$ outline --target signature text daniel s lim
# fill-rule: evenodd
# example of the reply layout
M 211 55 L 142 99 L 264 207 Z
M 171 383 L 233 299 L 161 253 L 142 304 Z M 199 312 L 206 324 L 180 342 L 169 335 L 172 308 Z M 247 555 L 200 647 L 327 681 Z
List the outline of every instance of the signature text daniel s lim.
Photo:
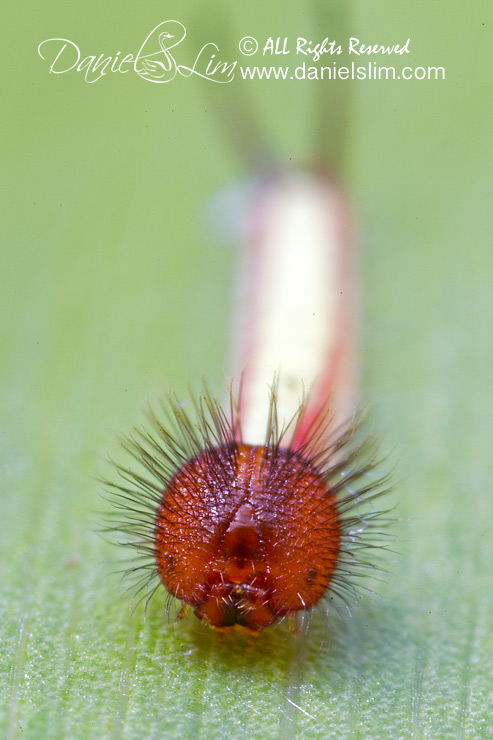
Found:
M 188 77 L 195 75 L 217 83 L 228 83 L 233 80 L 237 61 L 229 62 L 218 59 L 219 46 L 211 42 L 204 45 L 195 56 L 189 66 L 178 63 L 175 57 L 177 47 L 182 43 L 186 36 L 185 26 L 177 20 L 168 20 L 161 23 L 150 32 L 137 52 L 123 55 L 121 51 L 112 56 L 104 54 L 83 56 L 79 47 L 72 41 L 62 38 L 52 38 L 42 41 L 38 47 L 38 52 L 42 59 L 48 62 L 50 74 L 63 74 L 73 71 L 81 73 L 88 83 L 94 83 L 109 73 L 119 73 L 124 74 L 132 71 L 144 80 L 154 83 L 168 83 L 178 76 Z

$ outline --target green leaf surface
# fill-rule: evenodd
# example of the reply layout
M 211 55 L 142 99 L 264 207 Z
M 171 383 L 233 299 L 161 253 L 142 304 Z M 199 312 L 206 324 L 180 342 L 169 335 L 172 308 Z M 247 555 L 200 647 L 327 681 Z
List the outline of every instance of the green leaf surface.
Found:
M 345 176 L 359 229 L 361 396 L 395 463 L 396 553 L 385 553 L 386 576 L 343 617 L 317 615 L 308 634 L 293 636 L 285 625 L 265 631 L 254 641 L 235 633 L 222 638 L 191 617 L 176 622 L 163 593 L 131 612 L 131 598 L 114 574 L 123 555 L 97 534 L 104 505 L 96 475 L 105 471 L 104 456 L 118 454 L 117 435 L 143 420 L 143 409 L 171 387 L 181 394 L 203 374 L 220 394 L 228 364 L 238 254 L 233 244 L 222 244 L 203 213 L 212 208 L 210 197 L 250 174 L 223 118 L 235 115 L 234 99 L 242 96 L 262 135 L 282 160 L 308 161 L 319 122 L 320 98 L 330 94 L 330 82 L 266 81 L 221 86 L 184 78 L 153 86 L 134 76 L 114 74 L 89 85 L 79 72 L 51 76 L 35 50 L 42 40 L 56 36 L 76 40 L 83 55 L 134 51 L 153 27 L 167 18 L 180 18 L 189 30 L 188 48 L 216 40 L 227 58 L 238 58 L 237 43 L 242 36 L 332 37 L 331 28 L 317 26 L 311 4 L 215 3 L 198 11 L 191 2 L 101 5 L 91 1 L 79 7 L 51 1 L 9 8 L 2 77 L 4 143 L 1 268 L 0 399 L 0 736 L 10 740 L 212 738 L 462 739 L 493 738 L 493 513 L 491 440 L 493 397 L 491 204 L 492 200 L 491 7 L 483 1 L 452 9 L 449 2 L 356 2 L 344 36 L 356 36 L 369 43 L 411 43 L 410 65 L 445 65 L 445 81 L 350 81 Z

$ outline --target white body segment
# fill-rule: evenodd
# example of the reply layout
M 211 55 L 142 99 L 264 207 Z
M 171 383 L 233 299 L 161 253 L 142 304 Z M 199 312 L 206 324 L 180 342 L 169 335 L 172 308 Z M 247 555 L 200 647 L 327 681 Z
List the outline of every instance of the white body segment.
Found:
M 335 184 L 326 175 L 296 171 L 276 179 L 260 190 L 252 215 L 251 233 L 247 249 L 247 261 L 238 335 L 240 346 L 237 355 L 236 378 L 243 372 L 241 407 L 242 436 L 245 443 L 258 444 L 265 440 L 268 417 L 268 389 L 276 375 L 278 384 L 277 400 L 279 419 L 285 424 L 294 416 L 304 395 L 311 395 L 307 415 L 315 413 L 332 398 L 336 416 L 351 414 L 354 401 L 352 385 L 352 332 L 349 319 L 352 298 L 349 294 L 349 256 L 347 207 Z

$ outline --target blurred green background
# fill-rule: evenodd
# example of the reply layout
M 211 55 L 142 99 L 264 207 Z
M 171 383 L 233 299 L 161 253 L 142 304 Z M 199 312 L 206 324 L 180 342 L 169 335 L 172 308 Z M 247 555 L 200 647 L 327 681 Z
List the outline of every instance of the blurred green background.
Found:
M 447 0 L 353 2 L 349 19 L 340 20 L 340 5 L 327 2 L 324 12 L 309 3 L 213 2 L 198 9 L 193 2 L 73 4 L 51 1 L 7 7 L 2 57 L 3 197 L 1 264 L 0 429 L 0 735 L 9 738 L 468 738 L 492 738 L 493 653 L 491 408 L 492 404 L 491 174 L 493 166 L 491 68 L 492 14 L 490 4 L 478 1 L 452 8 Z M 130 600 L 112 574 L 115 551 L 96 534 L 101 488 L 95 479 L 105 455 L 119 450 L 115 435 L 142 419 L 142 410 L 171 386 L 181 393 L 203 373 L 220 393 L 227 368 L 237 255 L 233 244 L 221 244 L 204 225 L 203 213 L 210 196 L 251 174 L 221 120 L 239 96 L 280 161 L 304 164 L 312 158 L 317 132 L 327 126 L 326 154 L 344 148 L 342 175 L 358 221 L 362 290 L 362 397 L 395 460 L 398 554 L 387 556 L 388 578 L 376 587 L 380 597 L 360 603 L 345 626 L 316 620 L 309 640 L 295 640 L 284 627 L 264 632 L 253 646 L 238 636 L 224 641 L 191 619 L 167 627 L 163 597 L 156 597 L 144 621 L 142 608 L 130 615 Z M 356 36 L 370 43 L 403 43 L 411 37 L 409 65 L 445 65 L 446 81 L 348 82 L 336 88 L 325 82 L 234 82 L 228 87 L 180 77 L 167 85 L 152 85 L 129 72 L 87 84 L 80 74 L 50 75 L 36 48 L 41 41 L 57 36 L 76 41 L 84 55 L 136 50 L 153 27 L 175 17 L 188 27 L 183 56 L 209 41 L 217 41 L 225 58 L 237 59 L 239 38 Z M 344 132 L 330 137 L 331 125 L 349 100 Z

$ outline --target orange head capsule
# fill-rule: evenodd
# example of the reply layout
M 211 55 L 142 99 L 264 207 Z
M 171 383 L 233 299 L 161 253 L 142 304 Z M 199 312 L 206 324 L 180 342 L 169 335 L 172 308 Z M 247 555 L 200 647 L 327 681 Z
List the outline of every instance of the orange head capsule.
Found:
M 303 405 L 291 426 L 279 433 L 273 388 L 266 441 L 264 445 L 243 444 L 234 401 L 228 418 L 206 388 L 196 404 L 197 418 L 193 421 L 174 397 L 170 398 L 166 426 L 152 416 L 155 433 L 142 432 L 125 446 L 142 464 L 152 477 L 118 466 L 119 473 L 131 486 L 111 484 L 117 509 L 114 529 L 129 534 L 129 545 L 137 549 L 145 562 L 127 573 L 143 575 L 139 590 L 152 594 L 159 583 L 173 596 L 192 608 L 199 619 L 219 629 L 239 625 L 254 632 L 298 611 L 311 609 L 325 597 L 342 596 L 354 588 L 350 576 L 359 575 L 367 564 L 357 556 L 364 544 L 372 544 L 372 525 L 378 516 L 371 501 L 385 491 L 385 481 L 373 474 L 374 458 L 366 443 L 355 444 L 353 427 L 338 435 L 331 434 L 326 415 L 320 418 L 300 447 L 293 442 L 305 409 Z
M 337 563 L 340 546 L 340 524 L 335 499 L 323 477 L 300 455 L 284 449 L 236 444 L 230 444 L 205 451 L 186 463 L 175 475 L 166 490 L 157 512 L 155 528 L 156 558 L 159 575 L 169 592 L 193 607 L 198 617 L 216 627 L 225 627 L 238 624 L 256 631 L 288 614 L 313 607 L 326 592 Z

